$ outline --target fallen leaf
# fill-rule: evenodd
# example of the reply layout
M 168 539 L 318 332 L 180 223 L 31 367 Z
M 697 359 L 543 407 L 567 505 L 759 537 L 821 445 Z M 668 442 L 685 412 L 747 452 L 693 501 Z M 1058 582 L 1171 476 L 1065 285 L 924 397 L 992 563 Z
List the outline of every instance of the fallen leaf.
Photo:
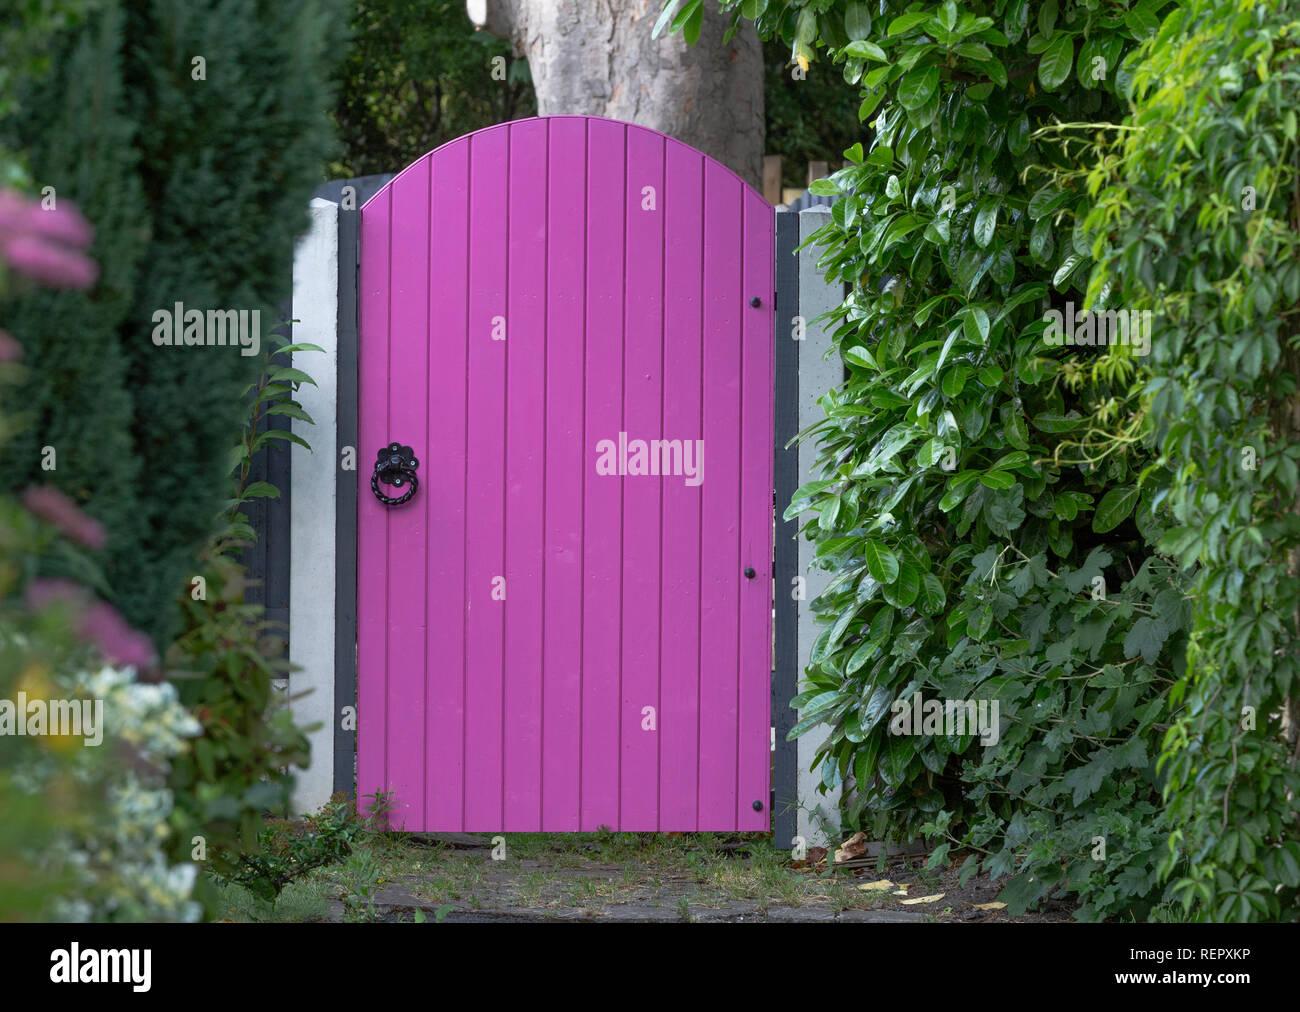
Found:
M 992 902 L 981 904 L 975 904 L 974 907 L 981 910 L 998 910 L 1006 907 L 1006 903 L 994 901 Z
M 897 896 L 907 896 L 908 892 L 906 887 L 903 888 L 892 893 L 892 895 Z
M 834 859 L 837 864 L 862 856 L 867 852 L 866 832 L 859 831 L 836 850 Z
M 863 884 L 856 887 L 862 891 L 882 891 L 894 888 L 894 883 L 886 879 Z
M 936 902 L 944 897 L 945 893 L 941 893 L 909 899 L 900 900 L 901 903 L 910 905 L 915 904 Z

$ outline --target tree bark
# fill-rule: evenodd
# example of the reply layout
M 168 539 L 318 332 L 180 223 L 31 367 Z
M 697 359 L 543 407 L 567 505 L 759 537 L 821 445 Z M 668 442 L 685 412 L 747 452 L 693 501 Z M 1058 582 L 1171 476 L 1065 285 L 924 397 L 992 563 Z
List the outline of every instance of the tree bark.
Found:
M 730 42 L 722 42 L 731 18 L 718 12 L 715 3 L 706 3 L 700 38 L 694 46 L 687 45 L 680 32 L 651 39 L 651 31 L 662 7 L 660 0 L 467 0 L 469 17 L 481 28 L 507 39 L 528 59 L 540 115 L 569 114 L 599 115 L 655 129 L 697 148 L 731 168 L 755 188 L 761 187 L 764 125 L 762 49 L 751 21 L 745 21 Z

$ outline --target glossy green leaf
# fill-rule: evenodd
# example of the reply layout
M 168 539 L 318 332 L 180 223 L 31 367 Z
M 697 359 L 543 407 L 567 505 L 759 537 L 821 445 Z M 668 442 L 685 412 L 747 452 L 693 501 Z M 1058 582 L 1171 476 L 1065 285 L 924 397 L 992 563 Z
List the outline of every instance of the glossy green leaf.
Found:
M 916 67 L 905 76 L 898 86 L 898 101 L 905 109 L 916 110 L 925 105 L 936 92 L 939 79 L 939 70 L 937 66 Z
M 897 579 L 900 565 L 897 556 L 886 546 L 876 540 L 867 540 L 864 550 L 864 556 L 868 570 L 874 578 L 883 584 L 891 584 Z
M 1046 90 L 1053 91 L 1059 88 L 1070 75 L 1074 54 L 1074 41 L 1072 35 L 1065 33 L 1058 34 L 1040 57 L 1038 76 L 1040 82 Z

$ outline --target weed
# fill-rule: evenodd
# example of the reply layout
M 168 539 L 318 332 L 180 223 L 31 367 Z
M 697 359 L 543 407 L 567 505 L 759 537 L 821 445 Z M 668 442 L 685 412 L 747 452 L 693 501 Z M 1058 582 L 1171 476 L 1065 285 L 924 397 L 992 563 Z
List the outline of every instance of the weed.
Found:
M 375 919 L 374 898 L 381 882 L 380 870 L 369 850 L 360 850 L 353 853 L 345 863 L 343 871 L 344 901 L 350 919 L 369 921 Z

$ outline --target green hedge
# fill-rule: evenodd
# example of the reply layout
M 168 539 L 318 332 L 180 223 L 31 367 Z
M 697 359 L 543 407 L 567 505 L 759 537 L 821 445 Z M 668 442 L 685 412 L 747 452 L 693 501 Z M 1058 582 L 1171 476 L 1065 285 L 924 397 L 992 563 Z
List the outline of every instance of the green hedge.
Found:
M 53 33 L 51 71 L 20 90 L 17 108 L 3 125 L 3 144 L 26 152 L 31 181 L 82 207 L 99 232 L 93 252 L 105 274 L 89 294 L 31 291 L 5 307 L 5 325 L 27 348 L 26 417 L 0 467 L 0 480 L 7 488 L 48 481 L 67 491 L 108 528 L 109 546 L 102 561 L 113 600 L 131 623 L 148 632 L 162 651 L 178 629 L 178 602 L 195 570 L 195 555 L 211 533 L 227 496 L 228 455 L 244 412 L 240 394 L 259 375 L 260 359 L 230 347 L 155 347 L 153 313 L 181 301 L 187 308 L 260 310 L 263 342 L 278 319 L 275 307 L 289 296 L 294 238 L 307 226 L 307 203 L 334 148 L 327 111 L 331 103 L 330 74 L 341 55 L 348 5 L 342 0 L 311 0 L 290 4 L 261 0 L 104 0 L 75 28 Z M 57 470 L 41 471 L 41 447 L 57 450 Z

